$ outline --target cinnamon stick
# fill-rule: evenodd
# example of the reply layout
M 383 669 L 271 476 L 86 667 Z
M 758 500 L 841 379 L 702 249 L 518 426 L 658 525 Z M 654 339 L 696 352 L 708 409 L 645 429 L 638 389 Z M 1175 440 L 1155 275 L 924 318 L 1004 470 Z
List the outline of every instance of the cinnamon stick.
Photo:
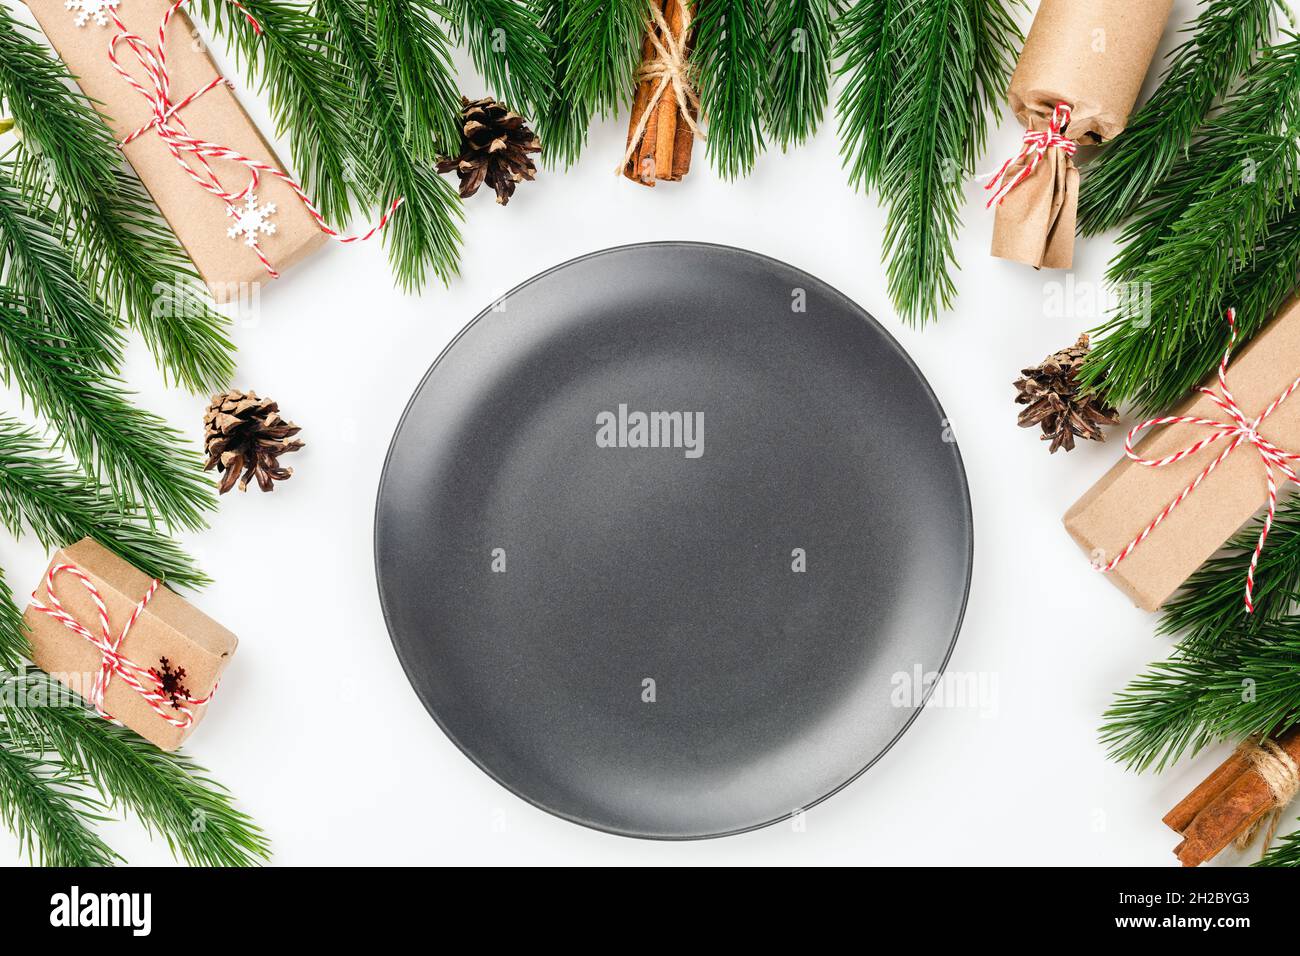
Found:
M 672 50 L 676 46 L 688 53 L 686 0 L 651 0 L 652 8 L 660 14 L 670 36 L 666 38 L 657 21 L 650 23 L 643 45 L 641 67 L 642 77 L 635 92 L 627 140 L 629 155 L 622 174 L 630 180 L 653 187 L 656 180 L 679 181 L 689 171 L 695 133 L 693 122 L 697 117 L 693 108 L 688 115 L 682 112 L 676 89 L 671 81 L 665 83 L 661 76 L 647 74 L 664 60 L 661 49 Z
M 1185 838 L 1173 851 L 1184 866 L 1197 866 L 1215 856 L 1239 836 L 1276 808 L 1276 798 L 1244 747 L 1236 752 L 1195 789 L 1163 819 Z M 1295 761 L 1300 762 L 1300 725 L 1271 739 Z

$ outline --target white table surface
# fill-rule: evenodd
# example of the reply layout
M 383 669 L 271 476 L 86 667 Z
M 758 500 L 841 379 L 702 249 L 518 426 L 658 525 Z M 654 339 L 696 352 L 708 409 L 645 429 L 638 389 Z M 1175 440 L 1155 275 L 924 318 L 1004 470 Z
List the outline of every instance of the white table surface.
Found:
M 467 204 L 461 277 L 409 296 L 396 291 L 381 247 L 330 247 L 265 291 L 258 311 L 233 330 L 240 351 L 237 384 L 273 396 L 302 428 L 308 448 L 286 459 L 296 475 L 272 495 L 226 495 L 208 530 L 183 541 L 216 582 L 193 600 L 242 638 L 212 714 L 185 749 L 232 789 L 272 838 L 277 863 L 878 864 L 1172 864 L 1175 839 L 1159 819 L 1208 770 L 1217 752 L 1158 776 L 1130 774 L 1106 758 L 1096 739 L 1101 714 L 1115 691 L 1170 645 L 1154 635 L 1155 617 L 1137 610 L 1090 566 L 1059 525 L 1062 513 L 1121 453 L 1119 440 L 1050 457 L 1035 433 L 1015 427 L 1012 379 L 1101 319 L 1093 301 L 1114 244 L 1106 239 L 1079 242 L 1074 274 L 1038 272 L 987 255 L 992 220 L 977 182 L 968 185 L 956 310 L 922 332 L 901 325 L 886 294 L 879 245 L 884 215 L 875 198 L 851 192 L 840 166 L 832 122 L 804 149 L 765 154 L 750 179 L 720 182 L 699 153 L 687 181 L 643 190 L 613 175 L 626 131 L 626 116 L 594 126 L 583 160 L 568 172 L 545 171 L 503 209 L 486 192 Z M 949 414 L 968 471 L 975 516 L 976 561 L 969 609 L 949 670 L 993 690 L 973 707 L 928 707 L 898 744 L 860 780 L 804 816 L 802 829 L 785 824 L 727 839 L 684 844 L 642 842 L 593 832 L 550 816 L 506 792 L 463 757 L 426 714 L 402 673 L 384 628 L 372 568 L 372 514 L 382 461 L 397 418 L 428 365 L 467 322 L 509 288 L 558 262 L 612 245 L 673 238 L 746 247 L 806 269 L 849 295 L 881 320 L 915 358 Z M 134 340 L 126 373 L 141 402 L 199 440 L 205 398 L 166 388 L 143 346 Z M 29 538 L 0 542 L 0 560 L 21 597 L 42 573 L 48 554 Z M 169 863 L 167 847 L 130 820 L 103 827 L 111 843 L 136 865 Z M 980 169 L 992 170 L 1019 145 L 1020 128 L 1005 110 Z M 222 60 L 262 129 L 270 129 L 264 98 L 250 93 L 231 62 Z M 2 833 L 0 863 L 18 863 L 16 843 Z M 482 88 L 462 55 L 458 63 L 471 95 Z M 1194 10 L 1192 0 L 1177 0 L 1172 25 Z M 1072 314 L 1046 314 L 1064 290 Z

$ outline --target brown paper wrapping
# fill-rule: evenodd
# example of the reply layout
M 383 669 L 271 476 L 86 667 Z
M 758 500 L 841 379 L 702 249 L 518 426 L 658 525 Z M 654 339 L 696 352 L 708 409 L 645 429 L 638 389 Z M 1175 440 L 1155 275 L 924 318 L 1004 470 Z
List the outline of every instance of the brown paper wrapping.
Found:
M 1027 129 L 1047 131 L 1055 107 L 1063 101 L 1072 107 L 1072 117 L 1065 135 L 1082 145 L 1095 145 L 1115 137 L 1124 129 L 1153 59 L 1172 6 L 1172 0 L 1042 0 L 1011 81 L 1008 97 L 1013 112 Z M 1071 159 L 1054 148 L 1044 158 L 1034 175 L 1011 191 L 996 210 L 992 255 L 1042 268 L 1071 268 L 1080 177 Z M 1020 164 L 1007 171 L 1005 179 L 1014 176 Z
M 141 667 L 157 667 L 162 656 L 186 671 L 184 682 L 192 697 L 203 698 L 211 692 L 238 644 L 235 635 L 163 586 L 156 592 L 119 649 L 124 656 Z M 34 663 L 83 696 L 88 694 L 103 660 L 96 647 L 51 616 L 29 605 L 24 615 Z M 152 579 L 88 537 L 56 553 L 50 564 L 73 563 L 91 578 L 107 607 L 111 627 L 116 636 L 150 585 Z M 176 750 L 202 720 L 209 704 L 194 705 L 194 721 L 183 730 L 164 720 L 120 677 L 113 677 L 105 694 L 104 709 L 163 750 Z M 98 613 L 89 592 L 77 579 L 65 573 L 56 578 L 56 593 L 65 610 L 94 633 L 99 633 Z M 34 598 L 47 605 L 47 575 L 43 576 Z
M 226 233 L 232 222 L 224 202 L 193 181 L 156 134 L 146 133 L 122 149 L 218 302 L 247 297 L 250 288 L 269 277 L 252 249 Z M 100 27 L 92 19 L 79 28 L 63 0 L 26 0 L 45 34 L 119 141 L 152 119 L 148 102 L 115 72 L 106 54 L 115 26 Z M 224 83 L 201 96 L 179 113 L 194 136 L 221 144 L 279 169 L 285 168 L 230 90 Z M 321 246 L 327 239 L 292 190 L 274 177 L 263 175 L 256 194 L 259 202 L 276 204 L 274 233 L 260 237 L 260 246 L 278 271 L 283 271 Z M 170 20 L 165 38 L 173 101 L 177 102 L 219 75 L 214 62 L 196 38 L 198 34 L 183 10 Z M 151 44 L 156 43 L 158 26 L 172 0 L 127 0 L 116 9 L 126 28 Z M 248 183 L 247 168 L 225 159 L 209 161 L 228 192 L 238 192 Z M 150 88 L 133 52 L 124 44 L 118 44 L 118 61 L 146 90 Z M 198 159 L 189 154 L 183 154 L 197 168 Z
M 1243 445 L 1227 458 L 1158 528 L 1107 576 L 1142 609 L 1156 610 L 1267 502 L 1267 480 L 1263 462 L 1253 446 Z M 1224 449 L 1220 442 L 1197 454 L 1160 469 L 1143 466 L 1125 458 L 1113 467 L 1065 514 L 1064 523 L 1071 536 L 1101 564 L 1107 563 L 1131 541 Z M 1229 387 L 1247 418 L 1254 418 L 1300 374 L 1300 300 L 1292 300 L 1250 344 L 1235 354 L 1228 371 Z M 1147 459 L 1159 459 L 1208 436 L 1208 429 L 1181 423 L 1155 430 L 1136 448 Z M 1300 395 L 1282 404 L 1261 426 L 1260 433 L 1283 449 L 1300 449 Z M 1207 396 L 1195 394 L 1170 414 L 1226 421 L 1228 417 Z

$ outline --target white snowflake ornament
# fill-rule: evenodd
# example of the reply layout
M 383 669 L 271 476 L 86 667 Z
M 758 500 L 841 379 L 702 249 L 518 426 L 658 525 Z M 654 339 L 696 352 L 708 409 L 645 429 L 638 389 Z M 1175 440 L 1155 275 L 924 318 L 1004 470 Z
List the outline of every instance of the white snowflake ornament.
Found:
M 260 206 L 254 193 L 250 192 L 245 197 L 245 202 L 242 208 L 230 206 L 227 211 L 229 216 L 235 217 L 235 222 L 228 230 L 228 237 L 233 238 L 243 237 L 246 245 L 250 247 L 256 247 L 260 234 L 270 235 L 276 233 L 276 225 L 268 220 L 276 211 L 276 204 L 272 202 Z
M 88 20 L 92 18 L 98 26 L 107 26 L 109 22 L 108 12 L 114 10 L 118 7 L 120 0 L 65 0 L 65 7 L 76 12 L 74 19 L 75 25 L 79 27 L 85 26 Z

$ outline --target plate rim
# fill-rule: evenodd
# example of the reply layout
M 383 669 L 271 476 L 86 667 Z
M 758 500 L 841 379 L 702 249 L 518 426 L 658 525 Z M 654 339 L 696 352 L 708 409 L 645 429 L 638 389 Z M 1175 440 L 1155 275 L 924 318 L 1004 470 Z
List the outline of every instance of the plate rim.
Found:
M 428 380 L 466 334 L 495 310 L 493 306 L 562 269 L 607 255 L 639 249 L 672 247 L 710 250 L 747 257 L 784 270 L 792 270 L 810 278 L 880 331 L 887 346 L 908 365 L 945 421 L 951 420 L 924 372 L 893 335 L 871 312 L 819 276 L 772 256 L 727 244 L 688 240 L 652 240 L 612 246 L 575 256 L 548 268 L 515 285 L 465 324 L 438 354 L 413 389 L 395 425 L 383 461 L 375 495 L 371 541 L 376 591 L 388 637 L 409 686 L 441 731 L 466 758 L 503 789 L 552 817 L 609 835 L 659 842 L 690 842 L 718 839 L 766 829 L 814 808 L 852 785 L 894 748 L 924 710 L 946 669 L 959 639 L 969 603 L 973 579 L 975 527 L 969 479 L 958 441 L 952 442 L 968 534 L 962 592 L 951 637 L 932 681 L 921 701 L 891 739 L 875 755 L 843 781 L 800 807 L 761 822 L 722 831 L 693 834 L 654 833 L 615 827 L 554 808 L 515 787 L 490 768 L 449 729 L 413 679 L 412 671 L 396 638 L 384 592 L 379 545 L 381 503 L 398 437 Z

